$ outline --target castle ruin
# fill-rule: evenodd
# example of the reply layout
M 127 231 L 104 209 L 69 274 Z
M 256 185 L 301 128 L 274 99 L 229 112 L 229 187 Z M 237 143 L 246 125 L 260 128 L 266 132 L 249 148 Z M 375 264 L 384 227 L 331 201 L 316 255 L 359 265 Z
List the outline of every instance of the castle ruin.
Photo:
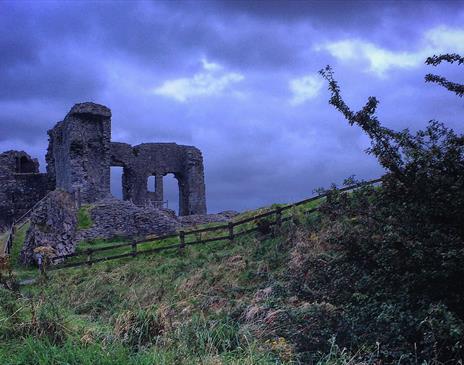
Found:
M 56 124 L 54 128 L 48 131 L 49 144 L 46 156 L 47 173 L 39 173 L 39 163 L 23 151 L 10 151 L 0 154 L 0 228 L 8 225 L 25 213 L 50 191 L 57 189 L 79 196 L 81 202 L 91 204 L 111 196 L 110 189 L 110 167 L 115 166 L 123 167 L 123 200 L 132 201 L 135 205 L 142 206 L 149 204 L 162 207 L 163 195 L 163 176 L 171 172 L 178 181 L 179 191 L 179 216 L 206 214 L 206 206 L 203 159 L 200 149 L 190 146 L 178 145 L 174 143 L 146 143 L 135 146 L 123 143 L 111 141 L 111 110 L 104 106 L 88 102 L 74 105 L 64 119 Z M 147 190 L 147 181 L 150 176 L 155 176 L 156 186 L 154 193 Z

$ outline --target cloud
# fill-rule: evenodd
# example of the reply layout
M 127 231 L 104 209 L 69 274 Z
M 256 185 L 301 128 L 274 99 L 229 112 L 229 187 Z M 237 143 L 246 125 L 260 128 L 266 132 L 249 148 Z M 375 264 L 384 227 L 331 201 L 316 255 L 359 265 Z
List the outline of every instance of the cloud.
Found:
M 175 99 L 176 101 L 185 102 L 195 97 L 219 95 L 228 89 L 229 89 L 232 84 L 245 80 L 242 74 L 234 72 L 222 72 L 223 67 L 216 63 L 209 62 L 203 58 L 202 61 L 203 71 L 195 74 L 190 78 L 180 78 L 166 81 L 161 85 L 153 90 L 155 94 L 164 96 Z
M 316 97 L 319 93 L 323 85 L 322 79 L 317 74 L 313 74 L 293 79 L 289 81 L 289 88 L 293 95 L 290 101 L 290 104 L 295 106 L 303 103 Z
M 449 52 L 464 52 L 464 29 L 440 26 L 431 29 L 424 34 L 422 38 L 421 47 L 414 51 L 392 51 L 370 42 L 359 39 L 346 39 L 338 41 L 330 42 L 315 47 L 316 51 L 325 50 L 334 57 L 343 62 L 347 62 L 364 61 L 368 63 L 368 67 L 366 71 L 374 74 L 380 77 L 384 77 L 389 70 L 396 69 L 403 69 L 414 68 L 422 65 L 427 56 L 434 54 Z
M 426 32 L 425 39 L 429 46 L 437 49 L 441 52 L 447 52 L 460 53 L 464 52 L 464 28 L 451 28 L 443 26 L 439 26 L 432 29 Z
M 397 52 L 391 51 L 378 46 L 372 43 L 356 39 L 347 39 L 342 41 L 330 42 L 318 49 L 325 49 L 334 57 L 343 62 L 351 62 L 359 60 L 367 61 L 369 65 L 368 71 L 375 74 L 380 77 L 384 76 L 386 72 L 393 68 L 410 68 L 419 65 L 423 58 L 423 52 L 419 53 Z
M 209 62 L 206 58 L 202 58 L 201 62 L 204 69 L 204 70 L 209 71 L 217 71 L 222 69 L 223 68 L 222 66 L 218 64 L 213 62 Z

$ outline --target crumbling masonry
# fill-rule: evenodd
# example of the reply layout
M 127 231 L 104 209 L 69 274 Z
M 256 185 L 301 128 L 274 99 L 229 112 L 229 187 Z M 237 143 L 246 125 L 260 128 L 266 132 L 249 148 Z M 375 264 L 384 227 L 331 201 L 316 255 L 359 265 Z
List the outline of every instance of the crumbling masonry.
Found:
M 131 201 L 137 205 L 159 205 L 163 200 L 163 176 L 171 172 L 179 182 L 179 215 L 206 214 L 206 205 L 203 161 L 201 151 L 195 147 L 178 145 L 174 143 L 145 143 L 133 147 L 128 144 L 111 141 L 111 110 L 104 106 L 92 103 L 82 103 L 74 106 L 62 121 L 49 131 L 49 145 L 46 156 L 47 173 L 43 174 L 39 173 L 38 161 L 21 151 L 10 151 L 0 154 L 0 229 L 18 218 L 28 210 L 49 191 L 59 189 L 78 196 L 82 203 L 93 203 L 111 196 L 110 189 L 110 166 L 123 166 L 123 200 Z M 153 192 L 148 192 L 147 181 L 150 176 L 155 176 L 157 189 Z

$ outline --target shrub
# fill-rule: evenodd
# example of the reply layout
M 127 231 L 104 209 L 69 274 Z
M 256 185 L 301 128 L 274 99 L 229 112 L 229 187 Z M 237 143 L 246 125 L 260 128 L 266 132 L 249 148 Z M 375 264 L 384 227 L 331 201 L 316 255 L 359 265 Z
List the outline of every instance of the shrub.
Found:
M 257 225 L 258 233 L 259 231 L 262 235 L 266 235 L 272 232 L 272 230 L 271 228 L 273 223 L 271 219 L 266 217 L 266 218 L 257 219 L 255 222 L 255 224 Z
M 294 280 L 291 287 L 300 299 L 310 302 L 326 302 L 340 309 L 342 321 L 350 323 L 349 336 L 338 339 L 340 345 L 358 349 L 364 345 L 379 343 L 379 356 L 388 363 L 400 360 L 412 362 L 439 362 L 460 363 L 463 358 L 462 340 L 464 312 L 464 225 L 464 137 L 436 121 L 430 121 L 425 129 L 412 134 L 407 130 L 397 132 L 382 126 L 375 115 L 378 100 L 372 96 L 360 111 L 354 112 L 344 103 L 331 69 L 327 67 L 320 72 L 329 81 L 329 89 L 332 94 L 330 101 L 346 118 L 351 125 L 355 124 L 361 127 L 371 139 L 371 148 L 367 151 L 376 157 L 387 172 L 383 177 L 381 188 L 364 187 L 350 194 L 331 190 L 321 208 L 321 225 L 317 234 L 319 242 L 307 234 L 293 249 L 291 275 Z M 339 324 L 333 325 L 330 320 L 321 318 L 332 331 L 337 331 Z M 306 252 L 317 244 L 325 250 L 311 254 Z M 311 338 L 317 349 L 323 345 Z

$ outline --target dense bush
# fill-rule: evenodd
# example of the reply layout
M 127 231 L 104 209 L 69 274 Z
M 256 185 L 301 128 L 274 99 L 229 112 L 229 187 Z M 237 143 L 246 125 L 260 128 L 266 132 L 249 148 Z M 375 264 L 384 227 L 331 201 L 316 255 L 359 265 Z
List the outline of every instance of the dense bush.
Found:
M 352 324 L 338 338 L 344 346 L 355 348 L 365 344 L 379 344 L 379 356 L 388 362 L 402 358 L 405 362 L 419 363 L 423 360 L 440 363 L 457 363 L 463 359 L 464 315 L 464 204 L 464 137 L 436 121 L 430 121 L 425 129 L 412 135 L 408 130 L 397 132 L 382 126 L 375 116 L 378 100 L 371 96 L 361 111 L 354 112 L 343 102 L 338 84 L 334 79 L 332 70 L 328 67 L 320 72 L 328 81 L 332 95 L 330 103 L 340 110 L 351 125 L 355 124 L 361 127 L 371 139 L 371 148 L 367 151 L 377 157 L 387 172 L 383 177 L 381 188 L 366 187 L 350 194 L 331 191 L 321 210 L 322 214 L 317 236 L 308 236 L 295 246 L 293 254 L 293 287 L 300 299 L 310 302 L 327 302 L 344 310 L 344 320 Z M 440 83 L 455 92 L 460 88 L 444 83 Z M 329 320 L 327 324 L 336 333 L 340 333 L 338 325 L 331 326 Z M 315 253 L 310 251 L 315 247 L 323 248 Z

